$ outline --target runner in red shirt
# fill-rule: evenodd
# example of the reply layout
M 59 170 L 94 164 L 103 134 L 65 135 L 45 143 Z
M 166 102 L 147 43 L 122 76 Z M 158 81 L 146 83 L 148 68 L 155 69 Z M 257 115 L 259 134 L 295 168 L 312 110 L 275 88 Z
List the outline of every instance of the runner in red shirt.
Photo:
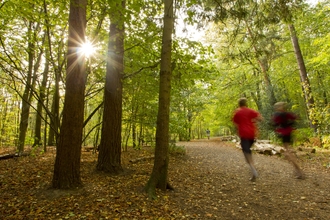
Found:
M 262 120 L 262 116 L 256 111 L 247 107 L 247 99 L 242 97 L 239 101 L 239 107 L 234 113 L 233 119 L 232 119 L 235 124 L 236 125 L 241 142 L 241 147 L 247 163 L 249 164 L 251 170 L 253 175 L 251 179 L 249 180 L 254 181 L 255 181 L 258 176 L 258 174 L 254 166 L 254 163 L 252 157 L 251 147 L 255 141 L 257 132 L 257 128 L 255 124 L 257 121 L 261 121 Z

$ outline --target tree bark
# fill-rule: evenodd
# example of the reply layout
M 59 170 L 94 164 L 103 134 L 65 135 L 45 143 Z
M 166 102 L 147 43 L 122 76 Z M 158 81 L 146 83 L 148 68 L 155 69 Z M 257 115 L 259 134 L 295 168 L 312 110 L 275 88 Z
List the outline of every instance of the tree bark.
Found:
M 69 189 L 81 186 L 80 171 L 81 146 L 82 140 L 82 134 L 84 118 L 84 97 L 86 76 L 85 63 L 85 56 L 77 52 L 79 47 L 85 40 L 86 14 L 86 10 L 87 0 L 71 0 L 70 3 L 69 26 L 68 47 L 67 65 L 66 88 L 65 98 L 63 112 L 63 119 L 60 131 L 59 141 L 57 145 L 57 149 L 52 184 L 53 188 L 62 189 Z
M 7 123 L 6 123 L 8 119 L 7 120 L 7 116 L 9 111 L 9 103 L 8 99 L 4 97 L 2 101 L 3 103 L 3 107 L 1 113 L 2 115 L 0 133 L 1 137 L 0 138 L 0 146 L 3 147 L 3 145 L 7 145 L 7 136 L 6 131 L 7 133 L 6 127 Z
M 152 173 L 145 187 L 145 190 L 151 198 L 155 198 L 155 189 L 158 188 L 162 190 L 166 190 L 167 188 L 171 188 L 168 183 L 168 171 L 169 157 L 168 153 L 169 143 L 169 120 L 170 104 L 171 82 L 171 78 L 172 74 L 171 69 L 172 38 L 174 20 L 173 13 L 173 0 L 164 0 L 164 23 L 162 43 L 160 74 L 159 101 L 157 120 L 156 141 L 155 158 Z
M 59 111 L 60 105 L 60 97 L 59 93 L 60 87 L 59 89 L 60 79 L 61 77 L 60 70 L 55 70 L 55 85 L 53 95 L 51 110 L 50 119 L 50 128 L 48 138 L 48 144 L 49 146 L 53 146 L 57 145 L 57 140 L 59 135 L 60 121 L 60 109 Z
M 24 150 L 25 141 L 28 125 L 30 113 L 30 108 L 31 102 L 33 95 L 33 89 L 36 83 L 38 69 L 39 69 L 43 54 L 42 48 L 38 54 L 36 47 L 37 37 L 40 23 L 29 22 L 28 33 L 28 69 L 27 78 L 23 95 L 22 96 L 22 105 L 20 121 L 20 126 L 18 144 L 18 153 L 21 154 Z
M 42 144 L 41 135 L 42 116 L 43 112 L 44 100 L 46 96 L 46 89 L 48 76 L 49 70 L 49 63 L 48 54 L 49 54 L 46 50 L 46 61 L 44 69 L 42 82 L 39 90 L 40 90 L 39 98 L 37 106 L 37 111 L 35 127 L 34 143 L 33 146 L 38 146 Z
M 314 129 L 316 132 L 317 125 L 317 121 L 313 120 L 313 118 L 311 114 L 312 110 L 314 107 L 314 97 L 313 97 L 311 88 L 304 61 L 301 51 L 299 43 L 294 26 L 293 24 L 289 24 L 288 26 L 290 33 L 292 42 L 296 57 L 299 70 L 301 83 L 302 87 L 302 92 L 303 90 L 306 105 L 308 118 L 310 123 L 310 127 Z
M 54 70 L 54 83 L 55 85 L 53 95 L 51 110 L 51 112 L 47 111 L 48 115 L 50 119 L 50 127 L 48 135 L 48 146 L 54 146 L 57 144 L 57 140 L 59 135 L 60 120 L 59 107 L 60 100 L 59 91 L 59 87 L 61 76 L 61 75 L 65 62 L 60 59 L 60 57 L 54 58 L 53 46 L 50 27 L 52 26 L 50 23 L 50 19 L 48 14 L 48 10 L 46 1 L 44 1 L 44 7 L 45 19 L 47 39 L 49 55 L 49 58 L 47 55 L 47 57 L 52 65 Z M 64 37 L 62 37 L 60 42 L 55 43 L 60 45 L 59 48 L 64 44 Z M 47 98 L 47 104 L 49 100 Z M 45 139 L 46 141 L 46 136 Z
M 269 64 L 267 62 L 267 58 L 265 54 L 264 57 L 261 57 L 260 55 L 261 53 L 256 46 L 253 40 L 251 40 L 251 43 L 253 48 L 256 55 L 255 56 L 261 69 L 262 75 L 263 73 L 263 77 L 266 87 L 266 93 L 269 99 L 271 105 L 274 105 L 277 101 L 274 93 L 273 86 L 268 73 L 269 68 Z M 252 31 L 249 26 L 247 21 L 245 21 L 246 26 L 251 39 L 254 39 L 255 37 Z
M 22 97 L 22 106 L 20 116 L 20 121 L 19 134 L 17 146 L 18 153 L 21 154 L 24 150 L 25 141 L 28 124 L 29 117 L 30 111 L 30 102 L 32 97 L 31 94 L 32 90 L 31 90 L 33 82 L 33 72 L 35 45 L 35 39 L 36 33 L 33 33 L 32 26 L 33 28 L 33 22 L 29 22 L 28 33 L 28 69 L 24 91 Z
M 121 148 L 122 114 L 122 77 L 124 65 L 124 32 L 125 34 L 124 25 L 124 17 L 122 12 L 125 7 L 125 1 L 118 1 L 117 5 L 120 9 L 114 13 L 114 11 L 110 16 L 110 28 L 109 33 L 108 54 L 106 74 L 106 80 L 104 92 L 104 109 L 101 136 L 101 140 L 99 148 L 98 162 L 96 168 L 97 170 L 113 174 L 120 174 L 123 170 L 121 164 Z

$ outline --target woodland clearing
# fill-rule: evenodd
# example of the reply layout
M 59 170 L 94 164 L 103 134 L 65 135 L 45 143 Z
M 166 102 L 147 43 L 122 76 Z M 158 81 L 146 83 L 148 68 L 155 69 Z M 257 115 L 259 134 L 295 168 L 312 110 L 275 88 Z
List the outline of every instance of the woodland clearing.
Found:
M 14 158 L 0 161 L 0 219 L 7 219 L 330 219 L 329 169 L 323 165 L 329 163 L 329 152 L 318 152 L 298 157 L 307 178 L 302 180 L 294 178 L 292 166 L 282 157 L 253 154 L 259 176 L 256 182 L 249 182 L 250 172 L 244 160 L 243 153 L 230 142 L 222 142 L 216 138 L 208 140 L 199 140 L 188 142 L 180 142 L 176 145 L 186 147 L 186 155 L 174 155 L 170 157 L 169 174 L 169 182 L 174 187 L 174 191 L 157 191 L 158 199 L 150 200 L 142 190 L 149 178 L 153 165 L 153 148 L 145 147 L 140 150 L 129 149 L 122 153 L 122 163 L 127 172 L 118 176 L 111 176 L 95 171 L 97 155 L 83 150 L 81 162 L 81 176 L 84 187 L 74 190 L 54 190 L 49 188 L 51 181 L 55 156 L 55 150 L 50 148 L 46 153 Z M 138 158 L 147 158 L 144 160 L 130 161 Z

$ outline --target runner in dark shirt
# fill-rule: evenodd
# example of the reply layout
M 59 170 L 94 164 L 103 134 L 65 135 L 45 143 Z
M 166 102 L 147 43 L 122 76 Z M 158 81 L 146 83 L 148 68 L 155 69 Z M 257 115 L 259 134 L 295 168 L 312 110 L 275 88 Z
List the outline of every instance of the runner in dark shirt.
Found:
M 292 113 L 287 111 L 287 106 L 285 102 L 279 102 L 274 105 L 274 108 L 275 112 L 272 119 L 272 120 L 275 127 L 275 131 L 281 139 L 282 142 L 285 149 L 285 157 L 286 157 L 288 161 L 292 163 L 295 169 L 296 174 L 298 179 L 303 179 L 304 177 L 303 173 L 301 169 L 296 161 L 295 155 L 291 152 L 293 150 L 289 147 L 292 141 L 292 131 L 294 130 L 293 125 L 294 124 L 297 117 L 296 115 Z

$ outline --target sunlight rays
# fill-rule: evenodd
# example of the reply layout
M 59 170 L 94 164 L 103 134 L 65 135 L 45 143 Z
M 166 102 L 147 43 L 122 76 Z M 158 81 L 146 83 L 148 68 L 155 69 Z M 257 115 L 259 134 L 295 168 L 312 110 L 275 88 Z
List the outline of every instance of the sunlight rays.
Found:
M 67 73 L 68 75 L 76 68 L 82 64 L 85 64 L 86 61 L 91 59 L 92 57 L 96 55 L 97 51 L 97 47 L 89 40 L 87 38 L 83 40 L 78 34 L 78 33 L 74 32 L 75 37 L 74 37 L 70 39 L 72 43 L 70 44 L 69 42 L 68 54 L 68 58 L 70 61 L 68 62 Z
M 87 39 L 86 40 L 81 46 L 78 50 L 78 53 L 80 53 L 84 54 L 86 58 L 89 58 L 95 54 L 97 50 L 95 46 Z

